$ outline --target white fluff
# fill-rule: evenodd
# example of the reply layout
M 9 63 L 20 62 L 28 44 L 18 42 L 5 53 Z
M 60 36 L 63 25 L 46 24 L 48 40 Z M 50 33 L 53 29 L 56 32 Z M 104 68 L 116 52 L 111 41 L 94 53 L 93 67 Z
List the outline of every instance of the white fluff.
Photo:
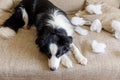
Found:
M 75 33 L 76 32 L 81 35 L 88 35 L 88 30 L 84 29 L 80 27 L 76 27 L 75 29 Z
M 16 32 L 8 27 L 1 27 L 0 30 L 0 37 L 4 38 L 5 39 L 11 38 L 11 37 L 15 36 Z
M 113 30 L 118 31 L 120 32 L 120 21 L 114 20 L 113 19 L 111 26 L 113 29 Z
M 93 31 L 97 31 L 95 32 L 100 33 L 102 29 L 102 25 L 99 19 L 97 19 L 94 21 L 93 22 L 91 25 L 90 30 Z
M 71 22 L 73 25 L 78 26 L 83 26 L 86 22 L 83 18 L 77 17 L 72 17 Z
M 115 31 L 115 35 L 114 33 L 115 38 L 120 39 L 120 32 L 119 31 Z
M 113 20 L 111 24 L 111 26 L 114 32 L 115 32 L 114 36 L 118 39 L 120 39 L 120 21 Z
M 86 11 L 90 13 L 91 14 L 97 14 L 98 15 L 103 13 L 102 10 L 102 5 L 98 4 L 100 5 L 95 5 L 91 4 L 86 7 Z
M 105 50 L 107 46 L 105 46 L 107 45 L 103 43 L 99 43 L 95 40 L 93 40 L 92 44 L 92 48 L 93 52 L 98 53 L 105 53 Z

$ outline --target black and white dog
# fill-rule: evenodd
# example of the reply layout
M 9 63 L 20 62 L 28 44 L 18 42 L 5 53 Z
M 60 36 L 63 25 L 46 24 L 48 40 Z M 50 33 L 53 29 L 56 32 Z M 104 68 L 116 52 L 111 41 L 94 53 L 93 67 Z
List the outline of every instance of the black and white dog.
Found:
M 71 47 L 72 49 L 73 47 L 73 52 L 78 62 L 84 65 L 88 64 L 87 63 L 87 59 L 81 54 L 79 50 L 73 43 L 72 36 L 73 32 L 73 28 L 72 25 L 64 11 L 58 8 L 49 1 L 47 0 L 22 0 L 19 5 L 15 8 L 15 11 L 11 17 L 5 21 L 0 29 L 0 36 L 4 38 L 9 38 L 15 35 L 19 28 L 21 28 L 24 26 L 29 26 L 35 25 L 37 30 L 37 36 L 36 43 L 38 46 L 41 52 L 45 53 L 47 55 L 48 59 L 48 63 L 50 70 L 54 71 L 54 70 L 58 69 L 60 62 L 65 66 L 68 68 L 72 67 L 72 63 L 70 59 L 68 58 L 67 53 L 69 53 Z

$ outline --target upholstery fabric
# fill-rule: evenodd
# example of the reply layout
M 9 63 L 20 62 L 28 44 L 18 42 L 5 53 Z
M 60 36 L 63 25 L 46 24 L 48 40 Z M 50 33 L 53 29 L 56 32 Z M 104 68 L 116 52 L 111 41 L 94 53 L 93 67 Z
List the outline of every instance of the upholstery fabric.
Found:
M 88 65 L 84 66 L 77 64 L 76 60 L 74 59 L 73 55 L 70 55 L 71 60 L 72 59 L 74 67 L 69 69 L 67 69 L 61 66 L 57 71 L 53 72 L 51 72 L 48 68 L 47 59 L 45 55 L 39 52 L 38 48 L 34 43 L 36 35 L 35 29 L 28 30 L 22 29 L 21 29 L 16 36 L 8 40 L 4 40 L 0 38 L 0 45 L 1 43 L 0 50 L 0 65 L 1 63 L 0 70 L 0 79 L 3 80 L 57 80 L 55 79 L 60 80 L 107 80 L 105 79 L 112 80 L 119 80 L 120 78 L 120 62 L 119 64 L 120 56 L 120 46 L 120 42 L 114 38 L 108 33 L 104 31 L 101 32 L 103 33 L 98 34 L 93 32 L 89 32 L 89 35 L 85 36 L 79 36 L 79 35 L 75 33 L 74 36 L 74 43 L 79 47 L 80 47 L 83 54 L 89 60 Z M 107 44 L 107 49 L 105 53 L 100 55 L 92 52 L 90 44 L 91 44 L 92 40 L 96 40 L 100 42 L 105 42 L 103 43 Z
M 72 12 L 77 10 L 82 9 L 85 2 L 85 0 L 48 0 L 50 1 L 57 6 L 63 10 L 67 12 Z M 22 0 L 14 0 L 15 4 L 20 2 Z
M 89 34 L 86 36 L 81 36 L 76 33 L 74 33 L 74 42 L 81 50 L 83 54 L 88 60 L 88 65 L 84 66 L 77 64 L 77 63 L 72 54 L 69 55 L 72 61 L 73 61 L 73 66 L 75 67 L 68 69 L 64 68 L 61 64 L 60 68 L 57 71 L 53 72 L 52 72 L 48 69 L 48 65 L 46 56 L 44 54 L 40 53 L 36 44 L 35 45 L 36 31 L 33 26 L 33 28 L 29 30 L 24 29 L 20 29 L 15 37 L 12 38 L 7 40 L 0 38 L 0 80 L 120 80 L 120 41 L 116 39 L 109 33 L 103 30 L 101 33 L 91 32 L 89 31 Z M 74 11 L 81 8 L 81 2 L 84 0 L 51 0 L 60 7 L 66 11 Z M 106 52 L 103 54 L 97 54 L 93 53 L 91 48 L 91 44 L 93 40 L 97 40 L 98 42 L 102 42 L 106 44 L 107 46 Z M 0 13 L 3 16 L 0 16 L 0 24 L 2 24 L 11 14 L 11 12 L 5 10 L 4 13 Z M 117 8 L 118 12 L 115 13 L 117 14 L 110 12 L 108 13 L 111 15 L 104 15 L 105 20 L 106 19 L 110 17 L 116 15 L 116 19 L 119 15 L 119 11 Z M 88 15 L 88 18 L 92 20 L 94 20 L 92 19 L 97 16 L 94 15 Z M 84 26 L 83 28 L 89 29 L 89 27 Z M 70 17 L 75 15 L 68 15 Z M 19 4 L 15 2 L 15 4 L 13 5 Z M 113 11 L 111 9 L 111 7 L 109 11 Z M 108 0 L 110 1 L 112 0 Z
M 69 12 L 79 10 L 77 9 L 82 9 L 84 4 L 85 0 L 49 0 L 60 8 L 64 10 L 65 11 Z

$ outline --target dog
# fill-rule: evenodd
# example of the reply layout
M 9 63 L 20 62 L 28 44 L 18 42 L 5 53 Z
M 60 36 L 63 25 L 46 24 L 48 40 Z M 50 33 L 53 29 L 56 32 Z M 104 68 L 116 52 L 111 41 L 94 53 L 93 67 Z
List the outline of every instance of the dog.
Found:
M 48 58 L 48 65 L 51 71 L 53 71 L 57 70 L 61 62 L 65 67 L 70 68 L 72 67 L 72 62 L 69 58 L 67 54 L 69 54 L 69 51 L 72 50 L 74 54 L 76 59 L 77 59 L 78 63 L 85 65 L 87 64 L 87 59 L 83 56 L 79 50 L 75 45 L 73 42 L 73 38 L 72 36 L 74 31 L 73 30 L 73 26 L 69 20 L 65 12 L 59 8 L 57 7 L 49 1 L 47 0 L 22 0 L 17 6 L 15 9 L 15 10 L 11 17 L 8 18 L 1 26 L 2 26 L 0 29 L 0 36 L 4 38 L 8 39 L 14 36 L 18 32 L 19 28 L 25 27 L 29 28 L 33 25 L 35 25 L 37 34 L 37 38 L 35 42 L 38 46 L 41 52 L 43 52 Z

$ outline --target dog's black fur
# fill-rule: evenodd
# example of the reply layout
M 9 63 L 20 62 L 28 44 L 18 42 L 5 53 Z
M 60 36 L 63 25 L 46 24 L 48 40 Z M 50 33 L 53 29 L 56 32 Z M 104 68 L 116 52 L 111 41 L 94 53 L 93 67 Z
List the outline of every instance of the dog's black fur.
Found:
M 36 26 L 37 30 L 37 37 L 36 41 L 35 41 L 38 46 L 39 46 L 40 50 L 41 51 L 47 55 L 49 59 L 50 59 L 52 55 L 49 49 L 50 42 L 51 43 L 53 43 L 57 44 L 58 48 L 58 53 L 57 51 L 56 57 L 58 57 L 58 58 L 69 51 L 70 49 L 70 45 L 72 42 L 72 36 L 68 36 L 68 35 L 64 29 L 60 28 L 59 29 L 57 28 L 53 28 L 52 25 L 46 25 L 48 24 L 47 22 L 48 20 L 52 20 L 53 19 L 50 15 L 49 13 L 53 10 L 58 10 L 59 14 L 64 15 L 69 22 L 69 20 L 67 16 L 64 11 L 63 11 L 57 7 L 53 5 L 50 1 L 46 0 L 22 0 L 19 5 L 15 8 L 15 11 L 13 15 L 7 20 L 6 20 L 2 26 L 12 28 L 10 29 L 14 30 L 16 33 L 20 27 L 21 29 L 25 24 L 25 23 L 22 17 L 23 14 L 21 9 L 25 9 L 28 15 L 29 20 L 28 25 L 31 26 L 34 24 Z M 69 23 L 71 24 L 70 21 Z

